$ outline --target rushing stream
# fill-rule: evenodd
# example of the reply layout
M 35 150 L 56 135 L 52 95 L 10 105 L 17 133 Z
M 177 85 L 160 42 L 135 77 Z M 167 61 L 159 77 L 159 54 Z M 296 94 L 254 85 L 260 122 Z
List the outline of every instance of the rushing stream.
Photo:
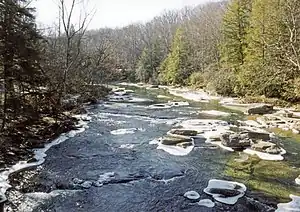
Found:
M 179 124 L 190 119 L 204 119 L 223 120 L 233 124 L 238 120 L 246 119 L 242 113 L 224 108 L 214 101 L 210 102 L 197 102 L 189 101 L 189 104 L 175 104 L 169 103 L 168 107 L 152 106 L 170 101 L 182 102 L 186 100 L 171 95 L 163 90 L 129 88 L 134 90 L 132 101 L 108 102 L 91 107 L 88 114 L 91 119 L 85 131 L 72 137 L 48 150 L 45 162 L 35 170 L 25 171 L 22 176 L 29 179 L 27 188 L 25 182 L 21 185 L 23 194 L 16 188 L 9 192 L 8 198 L 16 208 L 8 210 L 27 212 L 52 211 L 68 212 L 87 211 L 91 212 L 148 211 L 244 211 L 275 211 L 278 203 L 282 201 L 289 202 L 288 196 L 292 191 L 296 195 L 300 194 L 300 189 L 295 185 L 294 180 L 299 174 L 300 160 L 300 144 L 291 139 L 286 141 L 284 146 L 287 151 L 286 158 L 288 162 L 264 161 L 260 163 L 266 171 L 271 164 L 276 164 L 275 169 L 281 169 L 285 172 L 290 171 L 291 175 L 283 179 L 278 176 L 267 177 L 270 172 L 261 172 L 257 167 L 257 175 L 247 175 L 236 171 L 233 166 L 243 163 L 243 167 L 249 166 L 249 171 L 257 162 L 251 156 L 232 152 L 211 143 L 207 143 L 205 138 L 201 137 L 193 139 L 194 144 L 190 151 L 179 156 L 163 148 L 158 148 L 157 139 Z M 230 195 L 239 198 L 227 200 L 222 197 L 212 198 L 213 194 L 209 195 L 210 191 L 204 192 L 207 187 L 217 185 L 227 187 L 226 181 L 231 181 L 239 193 Z M 295 212 L 300 204 L 293 203 Z M 271 192 L 272 183 L 277 190 Z M 280 192 L 282 199 L 274 194 Z M 228 180 L 221 183 L 217 180 Z M 251 161 L 250 165 L 244 161 Z

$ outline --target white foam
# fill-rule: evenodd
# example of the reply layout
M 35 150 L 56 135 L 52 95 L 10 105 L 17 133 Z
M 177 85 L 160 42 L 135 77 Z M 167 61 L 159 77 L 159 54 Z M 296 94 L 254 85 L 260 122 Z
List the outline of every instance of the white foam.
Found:
M 209 199 L 203 199 L 201 200 L 197 203 L 199 206 L 209 207 L 207 208 L 213 208 L 215 205 L 216 204 Z
M 132 97 L 132 98 L 128 100 L 128 102 L 133 103 L 139 103 L 148 102 L 152 102 L 154 101 L 146 98 L 144 98 Z
M 21 203 L 18 207 L 18 211 L 26 212 L 30 212 L 34 211 L 37 207 L 45 202 L 50 200 L 53 198 L 60 196 L 72 195 L 79 191 L 71 190 L 55 190 L 48 193 L 39 192 L 29 193 L 25 193 L 20 202 Z
M 45 162 L 45 157 L 47 156 L 46 152 L 52 147 L 57 145 L 71 138 L 80 133 L 84 132 L 88 127 L 88 122 L 87 122 L 80 120 L 78 124 L 75 126 L 80 127 L 80 128 L 76 130 L 72 130 L 68 133 L 64 133 L 56 139 L 52 141 L 52 142 L 45 145 L 44 148 L 34 150 L 34 157 L 32 158 L 36 159 L 36 162 L 33 162 L 29 163 L 26 161 L 21 161 L 11 167 L 6 171 L 1 172 L 0 175 L 0 194 L 5 194 L 6 190 L 10 188 L 11 186 L 8 182 L 9 175 L 15 172 L 26 169 L 27 168 L 36 166 L 40 165 Z M 77 115 L 73 117 L 79 118 L 83 118 L 85 120 L 92 120 L 86 115 Z
M 188 120 L 184 121 L 180 124 L 183 128 L 191 130 L 194 130 L 200 133 L 207 132 L 215 131 L 220 130 L 218 131 L 229 130 L 230 128 L 227 123 L 228 122 L 219 120 L 201 119 L 190 119 L 192 120 Z M 206 134 L 209 135 L 209 134 L 210 133 Z
M 148 143 L 151 145 L 158 145 L 160 141 L 158 140 L 160 139 L 154 139 Z
M 118 148 L 125 149 L 133 149 L 135 145 L 133 144 L 123 144 Z
M 102 183 L 102 184 L 109 181 L 110 180 L 114 178 L 115 178 L 115 172 L 108 172 L 106 173 L 105 173 L 99 176 L 98 180 L 97 181 L 98 183 Z
M 298 185 L 300 185 L 300 175 L 299 177 L 295 179 L 295 183 Z
M 292 200 L 291 202 L 287 203 L 280 203 L 277 205 L 278 209 L 274 212 L 300 212 L 300 196 L 292 195 L 291 193 L 290 197 Z
M 230 116 L 230 113 L 225 112 L 221 111 L 212 110 L 209 110 L 205 111 L 200 111 L 200 114 L 205 114 L 215 116 Z
M 131 97 L 129 96 L 124 96 L 114 95 L 110 95 L 108 98 L 109 101 L 113 102 L 117 102 L 130 101 L 131 99 Z
M 158 95 L 157 98 L 167 99 L 171 98 L 170 97 L 163 95 Z
M 204 189 L 204 192 L 210 195 L 216 200 L 222 203 L 233 205 L 237 202 L 239 198 L 243 197 L 247 189 L 245 185 L 241 183 L 229 181 L 219 180 L 213 179 L 209 181 L 207 188 Z M 225 197 L 221 194 L 210 193 L 210 189 L 214 189 L 212 188 L 221 189 L 226 189 L 235 190 L 240 192 L 241 193 L 237 195 L 232 197 Z M 235 187 L 239 186 L 238 187 L 238 188 Z
M 194 191 L 189 191 L 185 193 L 184 196 L 185 197 L 191 200 L 196 200 L 200 198 L 200 196 L 198 192 Z
M 172 155 L 179 156 L 185 156 L 189 154 L 193 149 L 194 148 L 194 144 L 185 148 L 178 146 L 169 145 L 165 145 L 160 143 L 158 143 L 158 145 L 157 149 L 159 149 L 163 150 L 168 153 Z
M 129 128 L 125 129 L 120 129 L 114 130 L 110 132 L 112 135 L 119 135 L 132 134 L 136 133 L 138 131 L 144 131 L 144 129 L 140 128 Z
M 248 148 L 243 151 L 243 152 L 251 155 L 257 155 L 260 159 L 265 160 L 276 161 L 280 161 L 284 159 L 285 158 L 281 155 L 283 155 L 287 152 L 285 150 L 281 148 L 282 152 L 279 154 L 272 154 L 256 151 L 249 148 Z

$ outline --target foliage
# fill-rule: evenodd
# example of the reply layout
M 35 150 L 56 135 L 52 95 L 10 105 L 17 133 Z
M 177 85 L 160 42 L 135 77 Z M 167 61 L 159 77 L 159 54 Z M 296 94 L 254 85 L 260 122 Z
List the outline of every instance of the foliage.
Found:
M 189 85 L 196 88 L 204 88 L 206 84 L 205 85 L 205 80 L 202 72 L 194 72 L 190 75 L 189 80 Z
M 40 52 L 39 45 L 41 41 L 41 37 L 35 26 L 35 18 L 33 15 L 34 9 L 23 6 L 29 2 L 17 0 L 11 1 L 6 0 L 0 4 L 0 65 L 3 93 L 2 116 L 2 129 L 5 127 L 6 123 L 10 122 L 12 118 L 16 118 L 22 114 L 24 115 L 29 114 L 28 117 L 36 118 L 40 109 L 40 105 L 38 104 L 44 97 L 44 89 L 40 87 L 45 84 L 46 79 L 39 66 L 40 56 Z
M 163 63 L 160 69 L 160 77 L 162 81 L 168 84 L 175 85 L 179 84 L 182 85 L 188 84 L 187 83 L 188 78 L 193 71 L 193 68 L 191 63 L 190 62 L 190 58 L 191 52 L 188 44 L 185 37 L 184 36 L 184 32 L 182 28 L 178 28 L 176 33 L 174 39 L 171 50 L 169 54 Z
M 234 0 L 230 2 L 230 3 L 224 16 L 222 29 L 223 41 L 221 45 L 221 58 L 223 67 L 237 70 L 244 62 L 245 58 L 245 50 L 247 47 L 246 37 L 249 24 L 249 17 L 251 12 L 252 0 Z
M 221 69 L 217 66 L 213 65 L 214 66 L 209 67 L 204 76 L 207 82 L 207 89 L 215 92 L 221 95 L 228 96 L 234 96 L 234 89 L 236 85 L 236 77 L 233 71 L 229 69 Z
M 154 82 L 157 80 L 158 70 L 159 67 L 162 60 L 162 53 L 158 42 L 156 42 L 149 48 L 144 48 L 144 50 L 138 63 L 136 72 L 136 76 L 139 81 L 142 82 L 148 83 L 149 82 Z

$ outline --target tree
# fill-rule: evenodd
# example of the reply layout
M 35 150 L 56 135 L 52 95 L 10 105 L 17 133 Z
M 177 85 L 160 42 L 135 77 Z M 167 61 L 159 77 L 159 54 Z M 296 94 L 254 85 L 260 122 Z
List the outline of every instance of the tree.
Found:
M 221 57 L 222 67 L 232 69 L 236 71 L 244 62 L 245 58 L 245 50 L 247 46 L 246 37 L 247 32 L 249 25 L 249 18 L 251 11 L 252 0 L 232 0 L 228 7 L 223 19 L 223 24 L 222 31 L 223 41 L 221 45 Z
M 139 81 L 148 83 L 148 82 L 152 83 L 156 83 L 157 78 L 158 74 L 158 69 L 162 60 L 162 51 L 160 48 L 159 43 L 158 41 L 151 45 L 151 49 L 145 48 L 142 54 L 137 67 L 136 76 Z
M 278 49 L 283 42 L 282 37 L 283 28 L 281 20 L 282 15 L 282 7 L 281 0 L 266 0 L 262 1 L 258 0 L 254 0 L 253 5 L 250 23 L 250 27 L 246 38 L 248 45 L 246 51 L 245 63 L 242 69 L 244 70 L 239 73 L 239 77 L 241 84 L 241 93 L 255 95 L 264 95 L 268 97 L 277 97 L 279 98 L 282 92 L 283 84 L 286 79 L 286 75 L 280 67 L 281 53 Z
M 2 74 L 4 95 L 3 102 L 3 109 L 2 128 L 3 130 L 8 120 L 8 116 L 13 116 L 13 118 L 17 118 L 19 114 L 23 114 L 26 112 L 31 112 L 29 116 L 33 119 L 36 115 L 38 110 L 38 98 L 40 94 L 40 88 L 44 83 L 46 79 L 41 71 L 39 64 L 40 56 L 39 46 L 41 38 L 36 28 L 35 22 L 35 18 L 32 14 L 34 10 L 28 7 L 29 3 L 25 0 L 4 0 L 0 2 L 0 55 L 0 61 Z
M 178 28 L 173 41 L 171 51 L 165 60 L 162 64 L 160 70 L 160 80 L 164 83 L 170 84 L 174 85 L 179 84 L 183 85 L 186 84 L 189 77 L 193 71 L 193 67 L 192 67 L 190 59 L 189 59 L 192 54 L 191 50 L 189 47 L 189 45 L 185 39 L 184 32 L 182 28 Z
M 93 10 L 89 14 L 86 10 L 83 16 L 83 20 L 80 19 L 77 28 L 76 28 L 74 23 L 72 23 L 73 14 L 75 9 L 76 5 L 80 4 L 84 5 L 84 1 L 78 0 L 72 0 L 69 9 L 67 6 L 65 0 L 59 0 L 60 5 L 59 6 L 59 12 L 60 16 L 59 19 L 62 24 L 62 27 L 59 23 L 59 37 L 62 36 L 63 40 L 64 50 L 65 56 L 63 57 L 64 61 L 62 65 L 63 69 L 63 74 L 61 80 L 59 91 L 60 97 L 66 93 L 68 82 L 73 77 L 68 73 L 72 70 L 74 71 L 76 68 L 77 62 L 81 52 L 81 43 L 87 29 L 88 25 L 90 21 L 93 16 Z M 60 35 L 60 26 L 65 34 Z

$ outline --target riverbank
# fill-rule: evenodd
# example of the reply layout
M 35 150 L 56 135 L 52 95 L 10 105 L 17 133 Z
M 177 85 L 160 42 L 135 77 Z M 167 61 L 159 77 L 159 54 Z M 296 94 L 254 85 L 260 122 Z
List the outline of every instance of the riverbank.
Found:
M 98 86 L 92 91 L 85 89 L 81 94 L 75 95 L 70 95 L 63 101 L 62 110 L 57 114 L 40 114 L 40 119 L 30 119 L 20 118 L 12 122 L 0 135 L 0 202 L 5 199 L 5 191 L 11 186 L 7 182 L 8 177 L 12 174 L 21 170 L 38 165 L 44 160 L 45 153 L 50 147 L 59 143 L 65 139 L 60 137 L 63 136 L 69 138 L 67 132 L 71 133 L 69 137 L 75 136 L 76 133 L 80 131 L 83 126 L 83 122 L 88 118 L 83 115 L 87 112 L 85 107 L 98 103 L 99 100 L 106 98 L 110 90 L 102 86 Z
M 158 85 L 154 85 L 142 83 L 120 83 L 120 85 L 129 86 L 140 87 L 138 88 L 155 89 L 160 88 L 169 90 L 171 95 L 179 96 L 185 99 L 195 101 L 202 102 L 206 102 L 212 100 L 216 100 L 220 101 L 220 104 L 227 106 L 234 106 L 247 107 L 259 103 L 271 104 L 275 106 L 275 107 L 289 109 L 297 110 L 300 106 L 299 104 L 293 104 L 279 99 L 273 98 L 267 98 L 262 96 L 254 97 L 249 96 L 245 97 L 225 97 L 209 91 L 201 89 L 190 87 L 170 86 Z

